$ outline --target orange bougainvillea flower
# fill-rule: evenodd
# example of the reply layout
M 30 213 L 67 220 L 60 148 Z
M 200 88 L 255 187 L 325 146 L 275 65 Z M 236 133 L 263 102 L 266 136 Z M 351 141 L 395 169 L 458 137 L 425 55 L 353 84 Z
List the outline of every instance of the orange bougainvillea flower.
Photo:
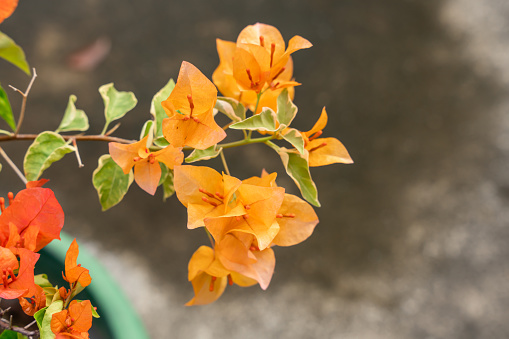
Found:
M 170 145 L 159 151 L 152 153 L 147 147 L 147 143 L 148 135 L 138 142 L 131 144 L 109 143 L 109 152 L 112 158 L 122 169 L 127 175 L 134 166 L 134 177 L 137 184 L 149 194 L 154 195 L 158 185 L 161 175 L 161 169 L 158 162 L 164 163 L 168 168 L 173 169 L 176 165 L 180 165 L 183 161 L 182 147 L 176 148 Z
M 258 282 L 254 279 L 247 277 L 237 272 L 231 271 L 225 268 L 218 257 L 218 252 L 211 248 L 206 246 L 201 246 L 193 255 L 189 263 L 188 270 L 188 279 L 192 283 L 195 296 L 186 304 L 187 306 L 208 304 L 218 299 L 224 291 L 227 285 L 236 284 L 243 287 L 252 286 Z
M 291 39 L 287 50 L 285 52 L 285 43 L 279 31 L 273 26 L 258 23 L 247 27 L 240 33 L 236 43 L 216 39 L 220 63 L 212 77 L 222 95 L 236 99 L 253 110 L 257 100 L 257 93 L 262 93 L 256 114 L 260 112 L 263 107 L 268 107 L 277 110 L 277 99 L 283 88 L 288 88 L 290 96 L 293 100 L 294 91 L 293 87 L 301 84 L 292 81 L 293 71 L 293 64 L 290 54 L 300 49 L 312 47 L 311 43 L 300 36 L 296 36 Z
M 198 149 L 205 149 L 216 144 L 225 138 L 226 134 L 222 128 L 214 122 L 213 111 L 217 97 L 217 90 L 210 80 L 201 73 L 196 67 L 189 63 L 184 61 L 181 66 L 176 85 L 167 100 L 161 103 L 169 118 L 163 119 L 163 133 L 168 142 L 175 147 L 189 146 Z
M 335 163 L 351 164 L 353 161 L 345 147 L 337 138 L 319 138 L 322 134 L 322 130 L 326 127 L 328 118 L 328 117 L 324 106 L 320 117 L 311 130 L 306 132 L 301 132 L 305 143 L 305 148 L 309 153 L 309 166 L 314 167 L 327 165 Z
M 43 288 L 38 285 L 34 285 L 34 290 L 30 295 L 30 292 L 23 297 L 18 298 L 21 306 L 26 315 L 32 316 L 39 310 L 46 306 L 46 296 Z
M 192 229 L 203 226 L 205 218 L 224 216 L 238 216 L 246 213 L 243 205 L 236 199 L 233 196 L 241 184 L 241 180 L 225 174 L 221 175 L 212 168 L 199 166 L 178 166 L 174 172 L 174 185 L 177 196 L 180 201 L 188 210 L 188 228 Z
M 13 198 L 10 192 L 9 197 L 10 205 L 6 209 L 4 199 L 0 197 L 0 208 L 3 212 L 0 216 L 0 246 L 9 247 L 23 247 L 37 252 L 54 239 L 60 239 L 60 232 L 64 223 L 64 213 L 53 192 L 48 188 L 39 187 L 48 180 L 42 180 L 40 181 L 27 183 L 27 189 L 21 191 Z
M 18 3 L 18 0 L 0 0 L 0 23 L 12 15 L 16 8 Z
M 237 39 L 237 48 L 234 55 L 233 66 L 233 74 L 242 89 L 249 90 L 254 90 L 259 93 L 263 88 L 263 83 L 267 83 L 271 87 L 281 88 L 298 85 L 298 83 L 291 81 L 280 81 L 278 78 L 285 69 L 291 54 L 298 50 L 312 47 L 312 44 L 307 40 L 299 36 L 295 36 L 290 39 L 287 49 L 285 51 L 285 43 L 280 33 L 274 26 L 259 23 L 248 26 L 242 30 Z
M 54 334 L 56 334 L 56 338 L 76 338 L 80 339 L 89 338 L 88 332 L 92 325 L 92 309 L 91 302 L 88 300 L 78 302 L 74 299 L 70 304 L 68 309 L 66 309 L 52 315 L 51 324 L 51 329 Z
M 15 254 L 9 249 L 0 246 L 0 272 L 1 276 L 0 285 L 0 298 L 9 299 L 15 299 L 27 295 L 31 296 L 35 290 L 34 275 L 34 267 L 40 255 L 38 254 L 23 248 L 15 249 Z M 20 259 L 19 264 L 17 257 Z
M 281 206 L 277 212 L 276 217 L 277 224 L 279 225 L 279 231 L 272 241 L 272 245 L 285 246 L 293 246 L 307 239 L 313 232 L 319 221 L 317 216 L 312 206 L 297 196 L 285 193 L 283 201 Z M 254 177 L 244 180 L 243 183 L 271 187 L 277 187 L 275 181 L 277 173 L 268 174 L 264 170 L 261 177 Z
M 78 283 L 83 287 L 88 286 L 91 282 L 91 276 L 90 278 L 89 270 L 83 267 L 79 264 L 77 264 L 77 258 L 79 254 L 79 247 L 75 238 L 71 244 L 66 254 L 65 261 L 65 275 L 62 277 L 71 285 Z
M 282 203 L 285 189 L 277 187 L 263 187 L 254 185 L 244 184 L 238 179 L 224 174 L 222 175 L 209 167 L 181 166 L 175 170 L 175 188 L 178 198 L 188 209 L 188 228 L 194 228 L 206 225 L 204 219 L 214 219 L 220 217 L 220 221 L 210 222 L 207 228 L 218 242 L 224 234 L 234 231 L 244 232 L 255 235 L 259 242 L 258 246 L 262 249 L 268 246 L 277 233 L 278 225 L 273 222 Z

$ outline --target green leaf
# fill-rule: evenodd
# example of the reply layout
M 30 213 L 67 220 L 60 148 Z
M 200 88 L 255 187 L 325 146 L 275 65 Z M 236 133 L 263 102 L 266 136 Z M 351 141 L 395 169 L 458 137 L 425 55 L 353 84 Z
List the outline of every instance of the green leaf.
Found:
M 5 330 L 1 333 L 0 334 L 0 339 L 18 339 L 18 333 L 12 330 Z
M 46 274 L 40 274 L 34 276 L 34 282 L 41 287 L 52 287 L 54 286 L 50 283 Z
M 154 96 L 151 103 L 150 112 L 154 117 L 156 125 L 155 133 L 155 137 L 158 138 L 163 136 L 162 127 L 162 120 L 168 116 L 165 111 L 161 105 L 161 102 L 167 99 L 175 87 L 175 83 L 173 79 L 170 79 L 168 83 L 158 92 Z
M 64 140 L 62 136 L 54 132 L 46 131 L 38 135 L 27 151 L 24 160 L 24 169 L 25 175 L 28 181 L 32 181 L 37 180 L 48 167 L 53 163 L 61 159 L 66 154 L 75 151 L 75 148 L 71 146 Z
M 195 149 L 185 160 L 186 163 L 191 163 L 203 160 L 208 160 L 217 157 L 220 153 L 222 149 L 222 147 L 221 146 L 218 150 L 217 145 L 214 145 L 206 149 L 202 150 Z
M 163 137 L 159 137 L 155 139 L 154 138 L 153 142 L 156 146 L 163 147 L 163 148 L 171 144 Z
M 63 308 L 63 300 L 59 300 L 54 302 L 49 306 L 47 307 L 42 321 L 39 329 L 40 331 L 40 339 L 54 339 L 56 335 L 52 332 L 51 327 L 51 321 L 53 314 L 60 312 Z
M 16 128 L 16 124 L 13 115 L 11 106 L 7 95 L 3 88 L 0 85 L 0 117 L 5 121 L 6 121 L 9 126 L 14 132 Z
M 25 57 L 25 55 L 21 47 L 16 44 L 13 40 L 6 35 L 0 31 L 0 58 L 2 58 L 16 66 L 23 71 L 28 75 L 31 75 L 30 69 Z
M 228 128 L 234 129 L 249 130 L 272 131 L 270 132 L 276 131 L 277 119 L 276 114 L 271 108 L 265 107 L 260 114 L 254 115 L 242 121 L 233 124 Z
M 37 323 L 39 329 L 43 328 L 42 327 L 42 323 L 46 310 L 49 307 L 45 307 L 37 311 L 34 315 L 34 317 Z
M 75 103 L 78 98 L 74 95 L 70 95 L 69 99 L 68 104 L 65 111 L 64 116 L 59 126 L 56 131 L 57 132 L 80 131 L 84 131 L 88 130 L 89 126 L 88 118 L 84 111 L 76 108 Z
M 223 97 L 218 97 L 216 102 L 215 107 L 218 111 L 224 114 L 228 117 L 234 122 L 238 122 L 246 119 L 246 111 L 244 106 L 238 101 L 231 98 Z
M 304 154 L 304 140 L 301 134 L 298 130 L 291 128 L 286 128 L 285 131 L 288 131 L 283 135 L 282 136 L 283 138 L 290 143 L 298 150 L 300 154 Z
M 278 152 L 280 156 L 287 173 L 294 181 L 300 190 L 304 199 L 315 206 L 320 207 L 320 202 L 319 204 L 317 189 L 311 177 L 307 157 L 300 154 L 293 150 L 289 150 L 283 147 Z
M 135 107 L 137 103 L 137 100 L 133 92 L 120 92 L 115 89 L 113 83 L 109 83 L 100 87 L 99 91 L 103 99 L 105 107 L 105 115 L 106 123 L 102 135 L 106 132 L 108 125 L 113 121 L 122 118 L 124 115 Z
M 163 187 L 163 201 L 166 201 L 166 199 L 172 196 L 175 192 L 173 178 L 174 180 L 174 174 L 173 170 L 167 168 L 167 166 L 162 163 L 159 163 L 162 171 L 160 180 L 158 186 L 162 185 Z
M 147 120 L 144 124 L 141 130 L 140 137 L 139 139 L 141 140 L 142 139 L 146 136 L 147 136 L 153 127 L 154 121 L 152 120 Z
M 298 111 L 297 106 L 292 102 L 287 88 L 285 88 L 278 97 L 277 102 L 277 118 L 280 124 L 284 124 L 288 127 L 295 117 Z
M 116 205 L 122 200 L 134 178 L 132 171 L 128 174 L 124 174 L 120 166 L 117 165 L 113 160 L 110 155 L 107 154 L 100 157 L 98 162 L 98 166 L 93 173 L 93 184 L 97 191 L 102 208 L 103 212 L 104 211 Z

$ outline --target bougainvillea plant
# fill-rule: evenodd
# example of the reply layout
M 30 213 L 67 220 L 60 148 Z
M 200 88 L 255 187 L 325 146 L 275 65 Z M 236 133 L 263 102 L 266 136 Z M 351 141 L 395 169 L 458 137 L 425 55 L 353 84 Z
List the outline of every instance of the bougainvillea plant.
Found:
M 151 196 L 161 189 L 165 200 L 173 195 L 188 209 L 188 229 L 203 228 L 210 240 L 210 246 L 201 245 L 192 256 L 188 268 L 188 277 L 195 294 L 186 305 L 202 305 L 216 301 L 228 285 L 236 284 L 245 287 L 257 284 L 263 289 L 267 288 L 274 272 L 275 262 L 274 246 L 293 246 L 309 238 L 319 221 L 312 205 L 319 208 L 318 192 L 310 174 L 310 167 L 353 162 L 345 147 L 337 138 L 321 136 L 327 123 L 327 114 L 324 107 L 315 125 L 307 131 L 300 131 L 291 125 L 298 111 L 293 101 L 296 86 L 301 85 L 293 79 L 292 53 L 313 46 L 308 40 L 296 35 L 287 44 L 274 26 L 258 23 L 246 27 L 240 33 L 236 42 L 216 40 L 220 63 L 210 79 L 192 64 L 183 61 L 176 82 L 170 80 L 153 98 L 150 110 L 152 118 L 144 123 L 138 139 L 130 140 L 112 136 L 118 125 L 110 128 L 111 123 L 125 116 L 137 103 L 134 93 L 118 91 L 111 83 L 98 88 L 104 102 L 105 124 L 101 134 L 86 134 L 89 128 L 87 114 L 75 106 L 77 98 L 71 94 L 60 125 L 53 131 L 46 131 L 36 134 L 20 134 L 20 128 L 24 118 L 28 94 L 36 76 L 35 68 L 26 92 L 14 89 L 23 96 L 20 115 L 15 119 L 5 91 L 0 86 L 0 116 L 10 130 L 0 130 L 0 141 L 33 140 L 25 155 L 22 174 L 0 146 L 0 152 L 5 162 L 16 171 L 27 187 L 15 196 L 8 194 L 9 206 L 0 198 L 0 245 L 1 269 L 0 298 L 19 299 L 23 311 L 36 319 L 38 331 L 9 327 L 11 331 L 34 337 L 40 334 L 50 338 L 86 338 L 96 312 L 89 300 L 79 301 L 73 298 L 92 282 L 91 273 L 77 263 L 78 244 L 73 240 L 66 256 L 64 278 L 70 286 L 53 286 L 45 276 L 34 276 L 34 266 L 39 258 L 38 251 L 54 239 L 58 239 L 64 220 L 64 214 L 52 191 L 43 187 L 47 180 L 40 179 L 46 169 L 69 153 L 75 153 L 82 167 L 77 144 L 89 140 L 109 142 L 109 153 L 100 157 L 92 179 L 103 210 L 111 208 L 122 200 L 133 181 Z M 269 147 L 280 159 L 284 169 L 299 189 L 302 197 L 286 193 L 285 188 L 276 185 L 277 173 L 268 173 L 260 167 L 260 177 L 238 178 L 230 173 L 225 156 L 227 149 L 259 143 Z M 0 56 L 31 75 L 21 47 L 0 32 Z M 9 16 L 18 2 L 0 0 L 0 21 Z M 224 167 L 220 170 L 194 164 L 220 156 Z M 224 114 L 230 122 L 221 127 L 216 121 L 216 114 Z

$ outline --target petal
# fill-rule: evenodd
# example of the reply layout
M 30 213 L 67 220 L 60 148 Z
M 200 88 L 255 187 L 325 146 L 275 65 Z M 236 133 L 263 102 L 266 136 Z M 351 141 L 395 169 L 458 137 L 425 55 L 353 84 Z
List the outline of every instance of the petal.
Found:
M 134 178 L 139 187 L 148 193 L 154 195 L 157 189 L 158 184 L 161 177 L 161 169 L 159 164 L 156 160 L 152 163 L 148 160 L 143 159 L 136 163 L 134 167 Z
M 206 112 L 210 110 L 214 107 L 217 96 L 217 90 L 210 80 L 193 65 L 185 61 L 184 61 L 181 66 L 176 84 L 168 99 L 161 103 L 163 107 L 166 111 L 169 117 L 175 114 L 179 114 L 175 111 L 180 110 L 184 115 L 189 115 L 190 111 L 190 103 L 187 95 L 191 95 L 196 113 L 197 112 Z
M 71 244 L 66 254 L 65 261 L 65 277 L 67 281 L 71 284 L 76 282 L 80 283 L 82 287 L 88 286 L 91 282 L 91 278 L 88 269 L 77 265 L 77 258 L 79 254 L 79 247 L 75 238 Z
M 177 166 L 174 171 L 174 184 L 176 193 L 178 198 L 185 207 L 187 207 L 189 203 L 198 204 L 205 204 L 201 198 L 206 196 L 199 191 L 200 188 L 213 194 L 223 192 L 223 188 L 222 175 L 213 169 L 205 166 L 194 166 L 185 165 L 181 166 Z
M 259 23 L 255 23 L 257 24 L 248 26 L 241 31 L 237 39 L 237 44 L 251 44 L 260 45 L 261 43 L 260 37 L 263 37 L 264 47 L 270 54 L 271 46 L 273 43 L 275 48 L 274 53 L 274 58 L 278 59 L 284 54 L 285 48 L 285 43 L 283 38 L 281 34 L 278 29 L 273 26 L 265 24 Z
M 191 281 L 197 277 L 197 275 L 205 271 L 211 264 L 214 260 L 214 250 L 207 246 L 201 246 L 195 251 L 190 260 L 188 266 L 188 280 Z
M 182 148 L 176 148 L 170 145 L 163 149 L 154 153 L 155 159 L 159 162 L 164 163 L 168 168 L 172 169 L 176 166 L 182 164 L 184 157 L 182 150 Z
M 227 281 L 227 277 L 221 277 L 212 282 L 212 277 L 204 272 L 196 277 L 191 281 L 195 295 L 185 306 L 199 305 L 203 305 L 211 303 L 218 299 L 222 294 L 226 287 Z M 212 284 L 212 292 L 210 288 Z
M 286 194 L 281 207 L 278 213 L 283 215 L 288 214 L 293 214 L 295 217 L 288 217 L 278 218 L 277 221 L 280 227 L 279 233 L 276 236 L 273 241 L 274 245 L 285 246 L 291 246 L 300 243 L 309 237 L 318 223 L 318 218 L 313 208 L 307 202 L 294 195 Z
M 253 45 L 249 45 L 244 48 L 237 48 L 234 54 L 233 63 L 233 75 L 240 88 L 246 90 L 253 90 L 258 93 L 262 90 L 270 72 L 269 65 L 269 61 L 267 53 L 263 48 Z
M 306 149 L 310 150 L 309 155 L 309 166 L 314 167 L 327 165 L 335 163 L 351 164 L 354 163 L 345 147 L 338 139 L 332 138 L 318 138 L 310 141 L 306 147 Z
M 86 300 L 79 302 L 73 300 L 69 307 L 69 315 L 73 321 L 72 323 L 73 331 L 80 332 L 88 332 L 92 325 L 92 306 L 90 301 Z
M 322 130 L 326 127 L 328 120 L 327 114 L 325 108 L 326 107 L 324 107 L 318 120 L 310 131 L 306 132 L 303 133 L 308 137 L 312 136 L 313 134 Z
M 112 158 L 123 170 L 124 174 L 128 174 L 135 163 L 134 158 L 139 156 L 139 150 L 146 150 L 146 143 L 148 136 L 135 143 L 129 144 L 125 144 L 110 142 L 109 145 L 109 152 Z

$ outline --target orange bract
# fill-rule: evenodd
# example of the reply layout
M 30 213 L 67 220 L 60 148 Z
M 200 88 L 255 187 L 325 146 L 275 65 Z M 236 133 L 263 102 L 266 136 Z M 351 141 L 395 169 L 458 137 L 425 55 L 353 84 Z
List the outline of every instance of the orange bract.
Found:
M 12 15 L 16 8 L 18 3 L 18 0 L 0 0 L 0 23 Z
M 67 338 L 69 337 L 82 339 L 89 338 L 88 332 L 92 324 L 92 307 L 89 300 L 78 302 L 74 299 L 70 304 L 69 308 L 53 314 L 51 321 L 51 329 L 54 334 L 56 334 L 56 338 Z
M 83 287 L 88 286 L 91 282 L 91 278 L 89 272 L 89 270 L 77 264 L 77 259 L 79 252 L 79 247 L 75 238 L 69 248 L 66 254 L 65 261 L 65 274 L 64 279 L 72 285 L 77 282 Z
M 322 134 L 322 130 L 326 127 L 328 118 L 328 117 L 324 106 L 320 117 L 311 130 L 307 132 L 301 132 L 305 143 L 305 148 L 309 153 L 309 166 L 311 167 L 322 166 L 337 163 L 351 164 L 353 161 L 345 147 L 340 141 L 335 138 L 319 138 Z
M 137 184 L 148 193 L 154 195 L 158 185 L 161 175 L 161 169 L 158 162 L 164 163 L 168 168 L 173 169 L 175 165 L 180 165 L 183 161 L 183 157 L 182 148 L 176 148 L 170 145 L 156 152 L 150 152 L 147 147 L 147 143 L 148 135 L 138 142 L 131 144 L 109 143 L 109 151 L 112 158 L 122 169 L 127 175 L 134 166 L 134 177 Z
M 291 98 L 293 98 L 293 87 L 301 84 L 292 81 L 293 63 L 290 55 L 297 50 L 312 47 L 311 43 L 300 36 L 295 36 L 290 41 L 288 47 L 285 51 L 285 43 L 279 31 L 273 26 L 258 23 L 246 27 L 239 35 L 236 43 L 221 40 L 217 38 L 217 46 L 220 62 L 212 77 L 215 84 L 223 95 L 234 98 L 253 110 L 257 100 L 257 93 L 262 93 L 256 114 L 260 112 L 263 107 L 277 108 L 276 100 L 283 88 L 289 88 Z
M 168 142 L 175 147 L 189 146 L 198 149 L 205 149 L 216 144 L 225 138 L 226 134 L 222 128 L 218 126 L 214 120 L 213 111 L 217 97 L 217 90 L 210 80 L 207 79 L 196 67 L 189 63 L 184 61 L 180 70 L 176 85 L 167 100 L 161 103 L 169 118 L 163 119 L 163 133 Z

